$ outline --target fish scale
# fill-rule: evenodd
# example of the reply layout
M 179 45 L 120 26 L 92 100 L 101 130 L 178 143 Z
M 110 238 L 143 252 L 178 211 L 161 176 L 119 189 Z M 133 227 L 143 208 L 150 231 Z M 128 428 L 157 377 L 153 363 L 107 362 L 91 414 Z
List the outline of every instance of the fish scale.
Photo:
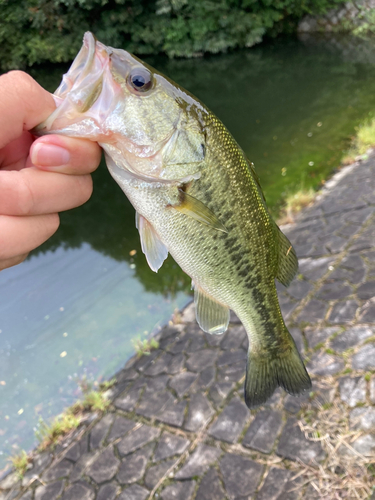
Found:
M 222 122 L 192 95 L 126 51 L 106 47 L 86 32 L 83 46 L 68 74 L 64 84 L 55 92 L 58 108 L 46 121 L 37 128 L 36 133 L 57 133 L 97 140 L 104 149 L 108 168 L 136 210 L 142 248 L 152 269 L 157 272 L 169 252 L 193 282 L 197 321 L 203 330 L 212 334 L 223 334 L 229 322 L 229 309 L 233 309 L 244 325 L 250 341 L 246 371 L 245 402 L 251 408 L 264 403 L 279 385 L 291 394 L 297 395 L 311 387 L 311 382 L 294 342 L 283 321 L 276 292 L 275 279 L 287 286 L 297 272 L 297 258 L 290 243 L 270 217 L 255 170 Z M 85 97 L 78 110 L 74 108 L 74 99 L 69 99 L 71 92 Z M 91 87 L 87 90 L 87 75 L 92 75 Z M 87 127 L 88 122 L 95 122 L 95 127 Z

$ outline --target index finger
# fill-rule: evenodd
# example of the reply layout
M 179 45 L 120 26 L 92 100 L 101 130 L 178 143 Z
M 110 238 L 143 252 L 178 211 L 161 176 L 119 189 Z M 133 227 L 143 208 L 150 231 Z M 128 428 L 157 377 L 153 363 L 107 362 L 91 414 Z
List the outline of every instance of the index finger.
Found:
M 42 88 L 32 77 L 25 73 L 20 71 L 12 71 L 0 76 L 0 149 L 13 140 L 21 136 L 22 132 L 31 129 L 44 120 L 51 114 L 56 107 L 52 95 Z

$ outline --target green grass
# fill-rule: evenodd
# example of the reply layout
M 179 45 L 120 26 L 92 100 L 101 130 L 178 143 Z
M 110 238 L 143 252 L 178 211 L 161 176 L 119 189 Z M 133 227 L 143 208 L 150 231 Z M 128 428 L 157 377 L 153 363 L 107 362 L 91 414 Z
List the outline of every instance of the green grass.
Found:
M 22 479 L 25 473 L 30 460 L 28 455 L 25 450 L 21 450 L 21 452 L 13 456 L 9 459 L 16 471 L 16 472 L 20 479 Z
M 375 146 L 375 118 L 371 118 L 366 122 L 358 127 L 356 136 L 353 139 L 352 144 L 350 148 L 347 152 L 342 161 L 346 165 L 353 163 L 358 156 L 366 157 L 366 153 L 368 149 Z
M 295 217 L 302 209 L 306 207 L 312 203 L 315 197 L 315 192 L 313 188 L 308 189 L 301 187 L 300 189 L 286 196 L 284 205 L 281 210 L 280 216 L 278 222 L 280 224 L 284 224 L 294 222 Z
M 132 342 L 135 350 L 138 357 L 140 357 L 143 355 L 150 355 L 152 350 L 157 349 L 159 346 L 159 342 L 155 339 L 154 338 L 141 340 L 140 338 L 136 339 L 133 339 Z

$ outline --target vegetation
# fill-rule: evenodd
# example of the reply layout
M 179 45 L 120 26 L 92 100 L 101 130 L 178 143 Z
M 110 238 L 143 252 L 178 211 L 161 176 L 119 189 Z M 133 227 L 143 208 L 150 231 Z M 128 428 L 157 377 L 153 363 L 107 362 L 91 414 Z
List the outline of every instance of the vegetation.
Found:
M 285 224 L 294 222 L 295 216 L 304 208 L 311 204 L 314 199 L 316 194 L 313 188 L 306 189 L 302 187 L 301 189 L 287 195 L 285 199 L 285 203 L 281 211 L 280 216 L 278 220 L 278 224 Z
M 18 476 L 22 479 L 27 469 L 27 467 L 29 463 L 29 457 L 25 450 L 21 450 L 21 452 L 14 456 L 10 458 L 10 461 L 15 469 Z
M 138 338 L 139 339 L 133 339 L 132 342 L 138 357 L 140 357 L 143 355 L 150 355 L 151 351 L 158 348 L 159 346 L 159 342 L 155 339 L 154 338 L 142 340 Z
M 18 0 L 0 0 L 0 30 L 1 64 L 3 69 L 19 68 L 42 62 L 64 62 L 72 60 L 80 47 L 84 31 L 93 31 L 100 40 L 109 45 L 124 48 L 139 55 L 164 53 L 171 57 L 192 57 L 207 53 L 217 53 L 240 47 L 249 47 L 260 42 L 265 35 L 275 36 L 281 32 L 290 32 L 294 30 L 299 19 L 307 13 L 322 14 L 343 0 L 198 0 Z
M 42 418 L 39 422 L 39 427 L 36 432 L 36 438 L 40 441 L 39 450 L 42 451 L 49 447 L 54 445 L 64 436 L 78 427 L 84 417 L 85 412 L 93 411 L 103 413 L 109 408 L 110 404 L 106 392 L 117 381 L 114 379 L 100 384 L 99 391 L 92 390 L 92 385 L 84 378 L 79 384 L 84 395 L 84 398 L 65 410 L 62 414 L 53 419 L 51 423 L 47 424 Z
M 350 148 L 346 154 L 343 159 L 344 164 L 348 165 L 354 162 L 358 157 L 362 157 L 364 160 L 367 156 L 367 150 L 375 146 L 375 118 L 371 118 L 363 124 L 358 127 L 356 136 L 353 139 L 352 144 Z

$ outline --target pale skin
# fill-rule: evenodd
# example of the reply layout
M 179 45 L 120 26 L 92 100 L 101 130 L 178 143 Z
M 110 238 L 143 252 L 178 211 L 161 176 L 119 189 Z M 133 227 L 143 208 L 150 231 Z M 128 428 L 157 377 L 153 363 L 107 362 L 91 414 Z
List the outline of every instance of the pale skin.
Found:
M 12 71 L 0 77 L 0 262 L 0 271 L 24 261 L 29 252 L 40 245 L 57 231 L 59 224 L 59 212 L 73 208 L 83 204 L 90 198 L 92 191 L 92 181 L 90 173 L 96 169 L 100 161 L 101 151 L 97 144 L 88 140 L 51 135 L 35 139 L 28 131 L 47 118 L 55 108 L 53 97 L 24 72 Z

